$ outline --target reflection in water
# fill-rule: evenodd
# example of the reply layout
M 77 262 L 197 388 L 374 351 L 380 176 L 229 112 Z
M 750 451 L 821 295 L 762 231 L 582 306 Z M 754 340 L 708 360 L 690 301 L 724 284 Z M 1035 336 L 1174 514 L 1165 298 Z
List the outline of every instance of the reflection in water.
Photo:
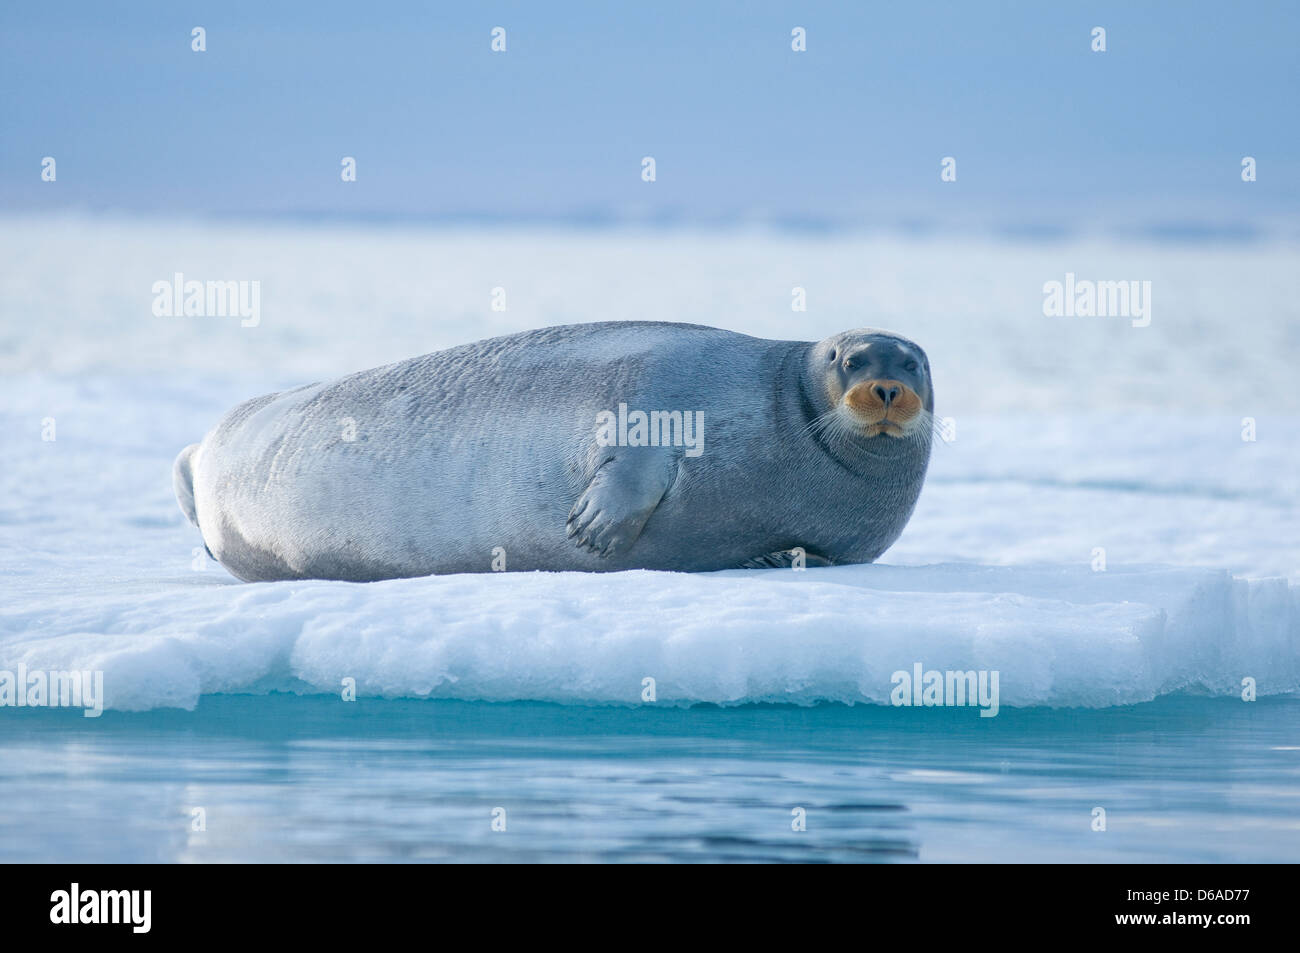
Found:
M 1099 711 L 1004 710 L 995 719 L 979 719 L 966 710 L 756 706 L 731 709 L 585 708 L 549 705 L 360 700 L 275 695 L 205 697 L 196 712 L 109 713 L 93 722 L 71 712 L 29 709 L 0 712 L 0 859 L 8 861 L 974 861 L 1293 861 L 1300 853 L 1300 696 L 1252 702 L 1186 697 Z M 1106 831 L 1093 830 L 1095 808 L 1105 809 Z

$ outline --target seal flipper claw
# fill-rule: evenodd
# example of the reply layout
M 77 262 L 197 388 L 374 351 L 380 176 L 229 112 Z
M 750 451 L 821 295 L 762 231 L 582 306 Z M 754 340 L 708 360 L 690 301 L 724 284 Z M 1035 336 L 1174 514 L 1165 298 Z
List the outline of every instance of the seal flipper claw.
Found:
M 740 569 L 791 568 L 794 563 L 794 550 L 783 550 L 750 559 L 741 564 Z M 832 560 L 814 553 L 805 550 L 804 557 L 804 566 L 827 567 L 833 565 Z
M 602 464 L 570 512 L 566 525 L 566 534 L 579 547 L 602 557 L 608 557 L 626 551 L 639 537 L 645 524 L 672 483 L 673 462 L 672 455 L 638 448 L 638 452 L 621 453 Z

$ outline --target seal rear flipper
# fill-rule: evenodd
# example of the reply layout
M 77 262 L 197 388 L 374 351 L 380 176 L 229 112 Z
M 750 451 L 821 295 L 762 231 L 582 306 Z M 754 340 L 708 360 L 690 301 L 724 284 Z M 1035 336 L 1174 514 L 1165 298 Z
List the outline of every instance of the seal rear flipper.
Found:
M 180 453 L 173 464 L 173 477 L 174 489 L 180 508 L 194 526 L 202 531 L 199 526 L 194 498 L 192 462 L 193 454 L 200 448 L 198 443 L 185 447 Z M 209 558 L 216 560 L 205 540 L 203 540 L 204 549 Z
M 784 550 L 763 555 L 747 560 L 738 567 L 744 569 L 789 568 L 795 567 L 796 555 L 796 550 Z M 803 549 L 802 566 L 826 567 L 833 565 L 832 560 Z
M 602 557 L 626 551 L 636 540 L 671 484 L 675 468 L 674 454 L 647 448 L 622 449 L 602 464 L 569 513 L 566 527 L 567 535 L 578 546 Z
M 200 445 L 196 443 L 185 447 L 176 458 L 173 467 L 173 479 L 174 489 L 180 508 L 189 520 L 198 528 L 198 523 L 193 488 L 192 457 Z

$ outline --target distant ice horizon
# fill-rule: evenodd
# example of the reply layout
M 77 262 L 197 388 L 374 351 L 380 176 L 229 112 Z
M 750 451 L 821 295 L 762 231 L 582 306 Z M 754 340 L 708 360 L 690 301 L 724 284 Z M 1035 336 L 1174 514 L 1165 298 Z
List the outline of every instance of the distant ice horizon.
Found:
M 578 232 L 722 233 L 755 232 L 796 237 L 882 236 L 903 239 L 985 239 L 1015 243 L 1065 242 L 1082 239 L 1109 239 L 1171 245 L 1269 243 L 1300 245 L 1300 217 L 1285 210 L 1243 217 L 1236 209 L 1168 210 L 1141 206 L 1121 211 L 1092 211 L 1070 216 L 1047 212 L 981 211 L 955 215 L 922 205 L 870 216 L 839 212 L 756 208 L 703 212 L 691 209 L 606 206 L 550 211 L 463 209 L 416 211 L 371 210 L 342 208 L 212 209 L 76 204 L 46 206 L 19 203 L 0 210 L 0 224 L 20 229 L 26 223 L 73 221 L 131 224 L 322 226 L 431 230 L 477 229 L 502 231 L 544 229 Z

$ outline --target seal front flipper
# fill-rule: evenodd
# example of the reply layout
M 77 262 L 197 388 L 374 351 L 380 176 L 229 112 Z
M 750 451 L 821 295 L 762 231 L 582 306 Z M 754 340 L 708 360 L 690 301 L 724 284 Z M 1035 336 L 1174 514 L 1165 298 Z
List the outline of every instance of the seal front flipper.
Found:
M 626 551 L 640 535 L 644 526 L 670 486 L 676 469 L 674 453 L 654 448 L 620 448 L 617 453 L 602 463 L 586 488 L 570 511 L 566 525 L 567 535 L 580 547 L 603 557 Z
M 744 569 L 789 568 L 795 566 L 796 550 L 785 550 L 767 554 L 747 560 L 738 567 Z M 805 550 L 803 556 L 803 566 L 824 567 L 833 565 L 832 560 Z

